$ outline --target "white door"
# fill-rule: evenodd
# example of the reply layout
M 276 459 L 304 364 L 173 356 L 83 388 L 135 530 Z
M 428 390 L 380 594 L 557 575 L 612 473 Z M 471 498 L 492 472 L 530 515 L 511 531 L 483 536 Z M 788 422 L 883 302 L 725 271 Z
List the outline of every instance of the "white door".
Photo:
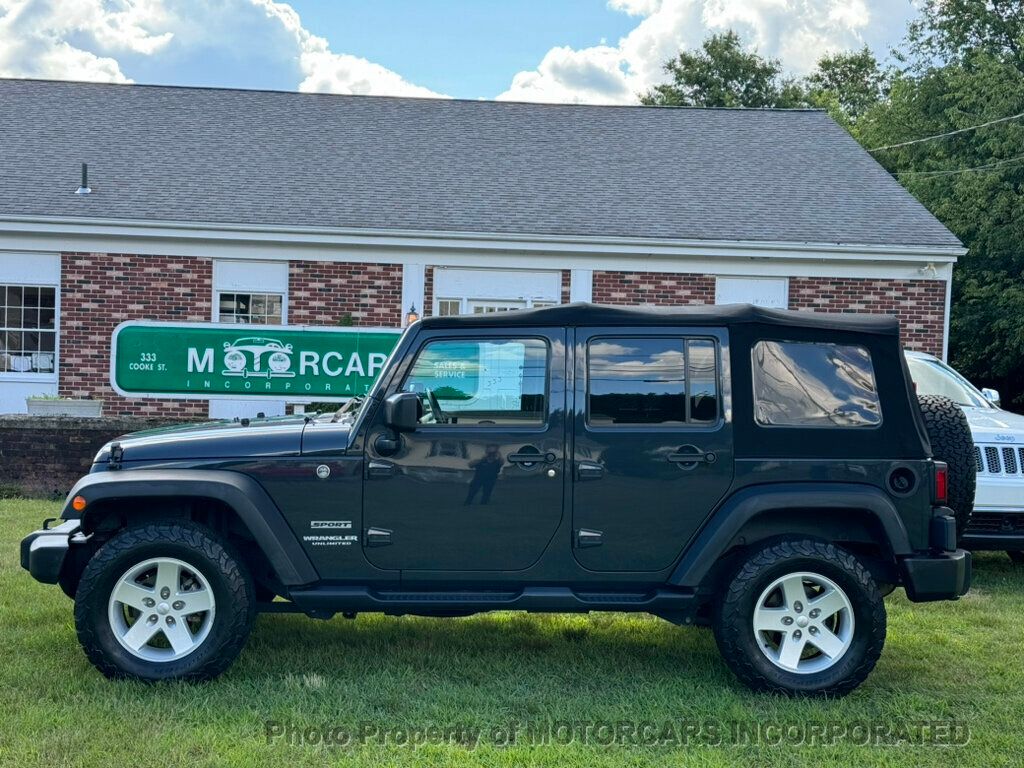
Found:
M 716 282 L 716 304 L 727 304 L 742 303 L 765 307 L 787 309 L 788 305 L 788 278 L 734 277 L 717 277 Z

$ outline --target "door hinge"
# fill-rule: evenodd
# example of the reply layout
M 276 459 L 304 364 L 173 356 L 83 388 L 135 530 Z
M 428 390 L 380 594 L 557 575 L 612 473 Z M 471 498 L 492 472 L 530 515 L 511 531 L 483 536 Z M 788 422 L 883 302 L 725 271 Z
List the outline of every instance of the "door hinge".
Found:
M 579 528 L 576 534 L 576 544 L 577 548 L 585 548 L 599 546 L 603 543 L 603 532 L 584 528 Z
M 364 545 L 369 547 L 391 545 L 392 541 L 392 530 L 370 527 L 364 530 Z

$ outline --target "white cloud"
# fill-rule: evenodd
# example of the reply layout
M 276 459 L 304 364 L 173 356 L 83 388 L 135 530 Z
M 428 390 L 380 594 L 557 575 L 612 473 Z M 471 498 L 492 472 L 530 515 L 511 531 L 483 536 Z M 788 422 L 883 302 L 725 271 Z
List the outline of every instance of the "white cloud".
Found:
M 136 3 L 128 2 L 111 10 L 100 0 L 0 0 L 0 75 L 124 82 L 129 81 L 113 54 L 120 52 L 152 54 L 166 46 L 173 36 L 170 32 L 156 32 L 150 24 L 160 21 L 158 3 L 145 0 Z
M 417 96 L 440 96 L 427 88 L 413 84 L 394 71 L 360 57 L 331 51 L 328 41 L 305 29 L 297 12 L 289 4 L 267 0 L 0 0 L 0 76 L 127 82 L 132 81 L 125 71 L 126 62 L 138 57 L 165 55 L 170 59 L 201 56 L 205 50 L 259 61 L 274 71 L 296 72 L 298 90 L 342 93 Z
M 300 91 L 405 96 L 435 97 L 443 95 L 411 83 L 392 70 L 357 56 L 332 52 L 326 39 L 312 34 L 302 26 L 299 15 L 290 5 L 272 0 L 250 0 L 258 7 L 264 10 L 268 18 L 277 21 L 293 36 L 298 50 L 300 67 L 305 77 L 299 85 Z
M 663 63 L 683 49 L 697 48 L 707 35 L 732 29 L 764 55 L 781 59 L 788 73 L 805 74 L 824 53 L 861 46 L 875 16 L 885 16 L 892 22 L 891 0 L 608 0 L 608 7 L 642 19 L 616 46 L 602 45 L 579 49 L 552 47 L 535 69 L 514 74 L 510 88 L 497 97 L 507 100 L 602 103 L 635 103 L 637 94 L 664 80 Z M 903 18 L 912 10 L 908 3 Z

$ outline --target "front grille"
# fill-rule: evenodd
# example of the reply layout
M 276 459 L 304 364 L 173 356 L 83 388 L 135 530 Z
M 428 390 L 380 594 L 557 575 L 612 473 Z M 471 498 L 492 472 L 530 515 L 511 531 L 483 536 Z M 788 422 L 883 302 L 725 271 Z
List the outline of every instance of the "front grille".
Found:
M 1018 478 L 1024 480 L 1024 446 L 975 445 L 975 461 L 978 474 L 993 475 Z
M 1024 515 L 1018 514 L 983 513 L 975 512 L 971 517 L 967 526 L 965 533 L 970 534 L 1024 534 Z

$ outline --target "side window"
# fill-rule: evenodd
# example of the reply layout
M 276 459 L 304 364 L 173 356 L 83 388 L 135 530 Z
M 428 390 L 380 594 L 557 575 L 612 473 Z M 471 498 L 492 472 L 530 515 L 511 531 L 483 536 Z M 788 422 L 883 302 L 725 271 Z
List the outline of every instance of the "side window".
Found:
M 419 394 L 423 402 L 422 424 L 536 426 L 545 423 L 547 412 L 548 350 L 546 342 L 538 339 L 490 339 L 483 340 L 441 340 L 430 342 L 420 351 L 402 388 Z
M 860 346 L 802 342 L 758 341 L 752 349 L 752 370 L 756 420 L 758 424 L 768 426 L 815 427 L 868 427 L 881 424 L 881 412 L 870 353 Z
M 595 338 L 588 344 L 588 423 L 593 426 L 714 424 L 719 419 L 718 366 L 715 341 L 708 339 L 688 339 L 680 337 Z

